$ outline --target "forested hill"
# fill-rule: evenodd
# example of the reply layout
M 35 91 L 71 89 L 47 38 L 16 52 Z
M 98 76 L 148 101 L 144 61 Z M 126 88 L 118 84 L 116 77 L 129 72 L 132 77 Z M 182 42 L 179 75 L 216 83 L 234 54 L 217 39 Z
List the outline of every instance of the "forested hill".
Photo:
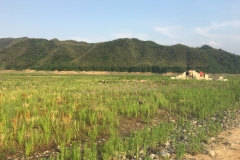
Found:
M 13 44 L 25 39 L 27 39 L 27 37 L 22 37 L 24 38 L 4 38 L 0 39 L 0 49 L 2 49 L 9 46 L 13 45 Z
M 0 69 L 8 69 L 21 70 L 25 69 L 44 70 L 78 70 L 111 71 L 126 71 L 133 72 L 137 71 L 144 72 L 156 72 L 160 73 L 167 72 L 183 72 L 188 68 L 198 70 L 196 71 L 202 70 L 209 73 L 240 73 L 240 56 L 219 49 L 215 49 L 209 46 L 205 45 L 199 48 L 192 48 L 181 44 L 170 46 L 163 46 L 151 41 L 142 41 L 134 38 L 132 39 L 119 39 L 107 42 L 97 43 L 93 43 L 79 42 L 71 40 L 67 41 L 60 41 L 56 39 L 49 40 L 43 39 L 17 38 L 19 39 L 4 38 L 6 39 L 0 39 Z

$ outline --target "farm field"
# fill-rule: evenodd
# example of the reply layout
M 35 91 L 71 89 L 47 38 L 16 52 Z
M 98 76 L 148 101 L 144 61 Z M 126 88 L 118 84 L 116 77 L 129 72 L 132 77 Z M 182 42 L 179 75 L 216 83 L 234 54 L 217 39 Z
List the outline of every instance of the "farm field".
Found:
M 204 152 L 204 144 L 208 143 L 210 138 L 216 136 L 230 125 L 236 116 L 236 111 L 240 109 L 240 75 L 225 75 L 227 82 L 219 81 L 173 80 L 166 76 L 155 74 L 77 74 L 54 74 L 50 72 L 14 72 L 0 72 L 0 159 L 29 157 L 29 159 L 87 159 L 91 160 L 98 159 L 150 159 L 153 154 L 162 158 L 171 156 L 181 160 L 187 152 L 192 155 Z

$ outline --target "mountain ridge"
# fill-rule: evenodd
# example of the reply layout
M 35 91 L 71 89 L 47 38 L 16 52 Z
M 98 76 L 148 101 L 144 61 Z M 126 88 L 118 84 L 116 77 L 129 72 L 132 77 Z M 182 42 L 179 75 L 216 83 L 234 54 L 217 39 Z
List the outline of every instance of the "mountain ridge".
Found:
M 182 72 L 189 69 L 203 70 L 210 73 L 240 73 L 240 56 L 230 53 L 220 49 L 215 49 L 211 46 L 205 45 L 195 48 L 180 44 L 169 46 L 160 45 L 152 41 L 144 41 L 134 38 L 123 38 L 105 42 L 94 43 L 80 42 L 69 40 L 61 41 L 57 39 L 53 39 L 49 40 L 23 37 L 24 38 L 8 38 L 0 39 L 0 69 L 10 69 L 21 70 L 25 69 L 46 70 L 76 70 L 111 71 L 124 71 L 133 72 L 137 71 L 144 72 L 156 72 L 160 73 L 169 72 Z

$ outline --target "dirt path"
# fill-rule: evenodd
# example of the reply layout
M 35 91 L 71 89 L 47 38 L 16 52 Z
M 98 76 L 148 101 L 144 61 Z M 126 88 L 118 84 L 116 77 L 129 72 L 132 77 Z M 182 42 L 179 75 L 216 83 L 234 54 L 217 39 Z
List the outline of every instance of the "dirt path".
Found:
M 186 158 L 188 160 L 240 160 L 240 116 L 237 116 L 239 117 L 235 120 L 236 124 L 232 128 L 228 130 L 223 132 L 211 141 L 211 143 L 207 146 L 207 150 L 206 154 L 200 154 L 195 156 L 187 155 Z

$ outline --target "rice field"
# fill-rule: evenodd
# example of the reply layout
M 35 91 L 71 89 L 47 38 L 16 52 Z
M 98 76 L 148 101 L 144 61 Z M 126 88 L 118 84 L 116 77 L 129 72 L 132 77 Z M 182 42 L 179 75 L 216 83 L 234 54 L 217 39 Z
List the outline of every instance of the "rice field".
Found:
M 168 77 L 155 74 L 143 75 L 120 74 L 96 75 L 86 75 L 82 74 L 66 75 L 15 72 L 13 73 L 0 73 L 0 159 L 4 159 L 9 156 L 16 154 L 21 154 L 27 157 L 32 155 L 37 152 L 53 149 L 59 150 L 59 154 L 50 158 L 55 159 L 86 159 L 93 160 L 102 159 L 106 160 L 111 159 L 119 159 L 123 156 L 133 156 L 137 158 L 142 154 L 146 156 L 149 151 L 169 141 L 174 144 L 176 156 L 181 159 L 186 152 L 193 153 L 199 153 L 201 150 L 200 142 L 206 141 L 207 137 L 213 136 L 221 132 L 221 125 L 218 123 L 209 123 L 206 130 L 199 129 L 197 133 L 190 136 L 188 145 L 178 142 L 178 133 L 171 134 L 176 131 L 177 126 L 185 125 L 186 129 L 191 119 L 201 120 L 205 120 L 217 113 L 221 115 L 226 110 L 234 110 L 239 109 L 240 95 L 240 80 L 238 75 L 232 75 L 228 77 L 229 82 L 215 81 L 179 80 L 172 80 Z

